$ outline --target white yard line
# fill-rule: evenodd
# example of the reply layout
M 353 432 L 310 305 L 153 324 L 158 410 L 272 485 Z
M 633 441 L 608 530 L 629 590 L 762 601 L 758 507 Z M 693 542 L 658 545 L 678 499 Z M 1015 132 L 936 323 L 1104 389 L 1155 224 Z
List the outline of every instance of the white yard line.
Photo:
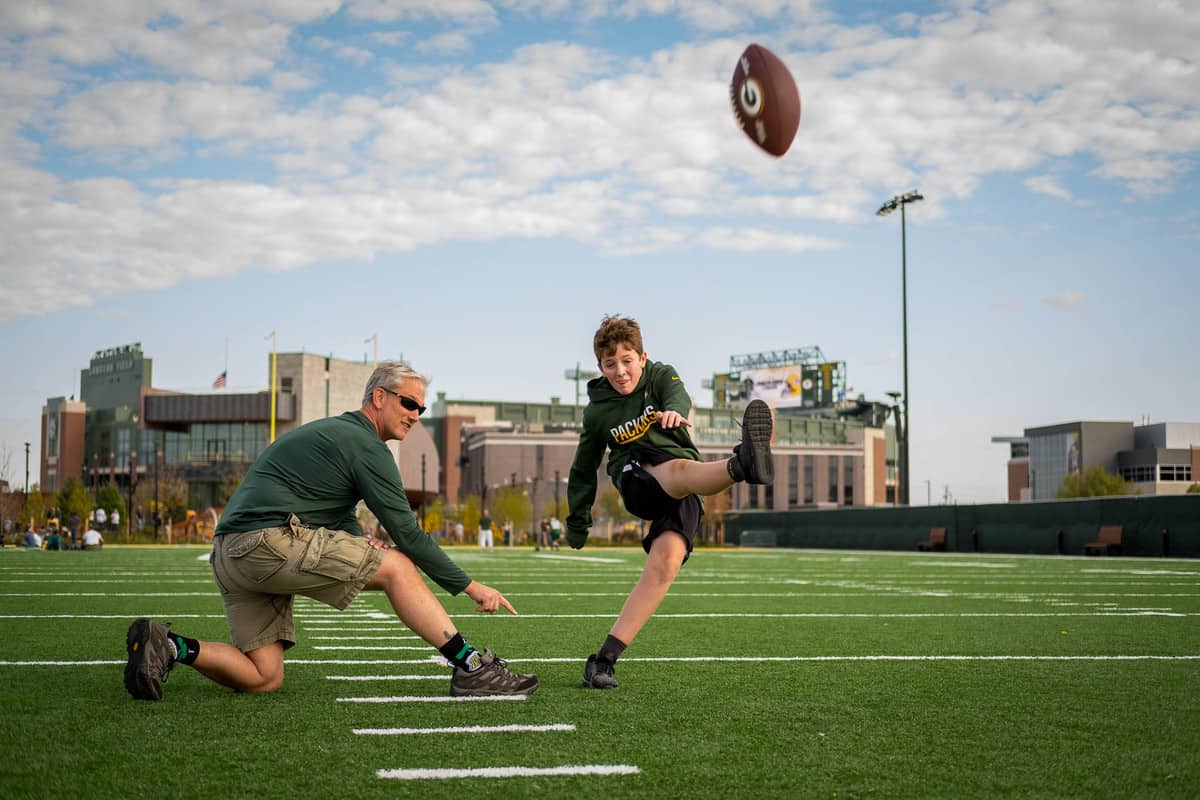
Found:
M 1164 662 L 1200 660 L 1200 654 L 1142 655 L 869 655 L 855 656 L 833 655 L 793 656 L 732 656 L 622 657 L 621 663 L 727 662 L 750 663 L 806 662 L 948 661 L 962 662 L 1031 661 L 1054 662 L 1108 661 L 1123 662 Z M 286 659 L 286 665 L 389 666 L 433 665 L 442 663 L 438 656 L 427 659 L 372 659 L 356 660 L 334 659 Z M 78 666 L 123 665 L 126 660 L 82 660 L 74 661 L 30 660 L 24 661 L 0 660 L 0 666 Z M 565 657 L 506 658 L 509 663 L 582 663 L 578 656 Z M 515 696 L 497 696 L 492 698 L 450 697 L 419 698 L 411 702 L 445 702 L 453 700 L 490 699 L 513 699 Z M 398 700 L 339 698 L 342 702 L 403 702 Z M 384 676 L 390 679 L 406 679 L 401 676 Z M 352 680 L 354 676 L 346 676 L 345 680 Z M 525 699 L 522 694 L 515 699 Z M 409 676 L 413 679 L 425 676 Z
M 444 674 L 424 675 L 365 675 L 361 676 L 345 675 L 330 675 L 326 676 L 326 680 L 337 681 L 362 682 L 420 680 L 434 680 L 445 681 L 450 678 L 449 673 Z
M 655 619 L 672 618 L 839 618 L 862 619 L 915 618 L 998 618 L 1047 617 L 1133 617 L 1146 616 L 1187 617 L 1200 616 L 1200 612 L 1149 612 L 1143 611 L 1129 612 L 1121 611 L 1067 612 L 1049 611 L 1045 612 L 966 612 L 950 613 L 926 612 L 873 614 L 869 613 L 827 612 L 704 612 L 682 613 L 654 613 Z M 528 614 L 497 616 L 490 619 L 584 619 L 597 618 L 612 619 L 614 613 Z M 451 614 L 451 618 L 464 618 L 481 619 L 478 615 Z
M 419 646 L 407 646 L 403 645 L 387 646 L 363 645 L 315 645 L 312 649 L 320 651 L 430 651 L 434 649 L 430 646 L 426 644 Z
M 434 703 L 460 702 L 525 701 L 528 695 L 454 696 L 438 695 L 434 696 L 418 695 L 412 696 L 339 697 L 336 702 L 354 703 L 390 704 L 395 703 Z
M 405 641 L 418 640 L 420 637 L 416 635 L 391 636 L 331 636 L 313 635 L 306 638 L 314 640 L 321 640 L 362 641 Z
M 639 767 L 628 765 L 569 765 L 556 767 L 527 767 L 517 766 L 466 768 L 461 769 L 441 768 L 413 769 L 379 769 L 376 776 L 381 779 L 414 780 L 437 780 L 467 778 L 499 778 L 592 775 L 624 775 L 639 774 Z
M 352 729 L 355 735 L 381 735 L 385 736 L 398 735 L 456 734 L 523 732 L 574 732 L 577 727 L 573 724 L 565 723 L 541 724 L 510 724 L 486 726 L 466 726 L 415 728 L 372 728 Z
M 541 559 L 571 561 L 582 562 L 606 563 L 627 564 L 630 563 L 623 559 L 599 557 L 568 555 L 535 554 L 535 558 Z

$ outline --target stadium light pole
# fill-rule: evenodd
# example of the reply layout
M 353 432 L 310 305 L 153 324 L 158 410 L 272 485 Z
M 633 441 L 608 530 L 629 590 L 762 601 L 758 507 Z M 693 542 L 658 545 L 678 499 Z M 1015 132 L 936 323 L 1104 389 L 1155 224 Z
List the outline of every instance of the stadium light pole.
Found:
M 575 382 L 575 421 L 579 421 L 578 417 L 580 404 L 580 381 L 587 381 L 601 376 L 599 372 L 581 369 L 581 363 L 578 361 L 574 368 L 564 370 L 564 377 Z
M 895 196 L 880 207 L 876 213 L 880 216 L 887 216 L 899 207 L 901 215 L 902 250 L 902 300 L 903 384 L 903 435 L 899 437 L 900 453 L 899 500 L 901 505 L 908 506 L 910 475 L 909 471 L 910 403 L 908 381 L 906 260 L 906 223 L 905 208 L 907 204 L 923 200 L 923 196 L 915 189 L 904 194 Z

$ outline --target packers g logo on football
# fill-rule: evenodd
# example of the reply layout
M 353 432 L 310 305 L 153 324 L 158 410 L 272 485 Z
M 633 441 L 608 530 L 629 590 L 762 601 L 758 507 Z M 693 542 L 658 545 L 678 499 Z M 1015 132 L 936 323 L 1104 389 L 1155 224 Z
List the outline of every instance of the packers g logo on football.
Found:
M 755 118 L 763 111 L 763 93 L 761 87 L 755 78 L 747 77 L 742 82 L 739 93 L 739 98 L 742 109 L 750 118 Z

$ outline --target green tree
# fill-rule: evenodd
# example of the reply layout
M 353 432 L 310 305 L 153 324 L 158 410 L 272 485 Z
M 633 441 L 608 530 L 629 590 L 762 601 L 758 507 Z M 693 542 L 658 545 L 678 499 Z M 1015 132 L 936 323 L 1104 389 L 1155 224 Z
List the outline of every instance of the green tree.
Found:
M 503 486 L 496 489 L 492 506 L 494 521 L 502 525 L 506 522 L 512 522 L 514 536 L 527 529 L 534 516 L 529 497 L 522 486 Z
M 1200 483 L 1193 483 L 1188 489 L 1186 493 L 1191 494 L 1200 494 Z
M 1056 496 L 1060 499 L 1138 494 L 1133 486 L 1117 475 L 1107 472 L 1098 465 L 1091 465 L 1082 474 L 1076 473 L 1067 474 Z
M 98 490 L 98 506 L 106 511 L 106 525 L 111 526 L 113 510 L 119 512 L 122 523 L 127 519 L 127 512 L 124 499 L 119 488 L 113 482 L 107 482 Z
M 38 484 L 32 484 L 27 495 L 22 512 L 21 526 L 23 530 L 31 524 L 36 527 L 43 523 L 45 512 L 45 502 Z
M 443 498 L 437 494 L 429 504 L 425 513 L 425 529 L 428 531 L 441 531 L 445 521 L 445 504 Z
M 632 521 L 638 518 L 628 512 L 615 486 L 607 484 L 598 493 L 596 505 L 602 516 L 606 517 L 616 524 Z
M 466 497 L 459 507 L 462 521 L 465 531 L 469 533 L 478 530 L 479 522 L 481 515 L 481 497 L 473 494 Z
M 90 516 L 92 499 L 86 487 L 77 477 L 68 477 L 62 489 L 57 496 L 57 505 L 63 517 L 62 521 L 65 526 L 72 513 L 77 514 L 81 521 L 87 520 Z

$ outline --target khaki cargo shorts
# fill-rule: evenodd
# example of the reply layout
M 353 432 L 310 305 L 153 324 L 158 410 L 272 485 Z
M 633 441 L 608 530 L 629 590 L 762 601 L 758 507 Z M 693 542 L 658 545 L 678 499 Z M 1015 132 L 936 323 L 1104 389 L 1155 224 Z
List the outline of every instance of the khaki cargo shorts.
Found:
M 303 595 L 341 610 L 347 607 L 379 569 L 385 551 L 371 547 L 368 538 L 336 530 L 307 528 L 293 514 L 288 525 L 216 536 L 210 562 L 222 598 L 233 645 L 245 652 L 282 640 L 285 650 L 296 644 L 292 602 L 295 595 Z

